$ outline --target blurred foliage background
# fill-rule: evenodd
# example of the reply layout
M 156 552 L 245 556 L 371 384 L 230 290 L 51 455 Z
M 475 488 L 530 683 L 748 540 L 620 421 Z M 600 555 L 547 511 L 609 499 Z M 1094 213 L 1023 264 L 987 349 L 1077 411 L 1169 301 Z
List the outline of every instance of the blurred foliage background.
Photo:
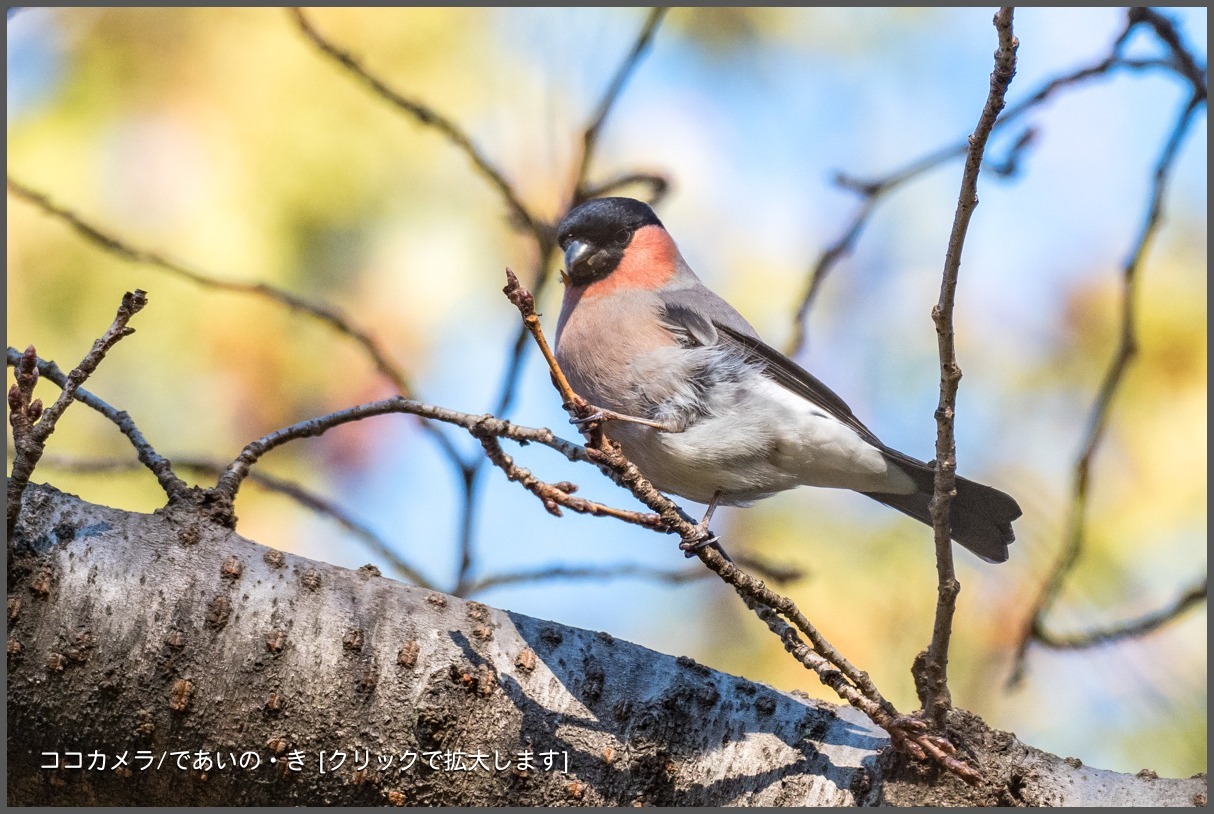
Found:
M 336 305 L 381 340 L 424 400 L 475 414 L 495 408 L 519 316 L 500 294 L 505 266 L 533 275 L 536 247 L 510 223 L 498 195 L 444 137 L 393 110 L 316 51 L 282 9 L 29 9 L 8 19 L 8 173 L 124 239 L 229 279 L 270 282 Z M 1014 641 L 1065 534 L 1073 465 L 1094 392 L 1117 343 L 1120 273 L 1147 209 L 1151 171 L 1187 91 L 1174 74 L 1120 72 L 1062 92 L 1025 119 L 1038 133 L 1012 178 L 984 173 L 957 294 L 959 472 L 1012 492 L 1024 508 L 1010 562 L 995 568 L 959 552 L 960 601 L 951 664 L 954 700 L 1034 745 L 1105 768 L 1186 776 L 1206 769 L 1206 606 L 1143 639 L 1074 652 L 1031 649 L 1025 683 L 1006 688 Z M 737 306 L 774 346 L 784 347 L 812 262 L 846 225 L 859 200 L 831 182 L 835 171 L 874 178 L 971 132 L 986 95 L 995 39 L 989 10 L 674 9 L 610 115 L 590 180 L 643 169 L 671 180 L 659 212 L 700 277 Z M 10 193 L 7 209 L 7 341 L 70 367 L 109 322 L 124 290 L 146 288 L 152 303 L 87 386 L 134 417 L 162 454 L 230 460 L 248 440 L 295 421 L 392 393 L 349 339 L 270 302 L 209 290 L 112 256 Z M 1056 631 L 1079 631 L 1156 609 L 1206 572 L 1206 119 L 1202 110 L 1181 150 L 1161 230 L 1142 267 L 1138 324 L 1142 350 L 1115 401 L 1108 436 L 1095 461 L 1087 548 L 1047 623 Z M 309 19 L 389 84 L 459 123 L 540 217 L 554 220 L 564 208 L 585 124 L 644 20 L 640 10 L 323 9 Z M 931 314 L 962 169 L 955 160 L 891 194 L 821 292 L 799 361 L 831 385 L 887 443 L 924 459 L 932 457 L 939 369 Z M 929 639 L 936 584 L 930 530 L 857 495 L 805 489 L 716 515 L 727 546 L 802 568 L 807 576 L 787 589 L 814 622 L 904 710 L 916 707 L 908 667 Z M 388 540 L 400 556 L 449 589 L 457 566 L 462 483 L 417 423 L 395 415 L 350 425 L 275 452 L 259 466 L 323 493 Z M 548 581 L 493 589 L 477 597 L 501 607 L 599 630 L 773 685 L 831 697 L 716 580 L 675 586 L 643 579 Z M 549 516 L 534 498 L 492 470 L 482 473 L 474 521 L 474 577 L 534 566 L 632 563 L 668 570 L 684 562 L 672 539 L 598 518 Z M 1008 101 L 1106 53 L 1124 24 L 1124 10 L 1019 9 L 1019 67 Z M 240 532 L 265 544 L 347 566 L 386 562 L 336 525 L 250 483 L 239 499 Z M 164 498 L 147 471 L 84 475 L 46 466 L 35 475 L 98 503 L 149 512 Z M 132 459 L 126 440 L 97 414 L 70 409 L 51 442 L 51 455 Z M 573 437 L 539 356 L 528 350 L 512 419 Z M 575 480 L 586 496 L 632 509 L 633 500 L 587 469 L 530 447 L 509 451 L 545 481 Z M 1206 9 L 1171 13 L 1187 43 L 1205 60 Z M 561 286 L 549 286 L 540 305 L 551 334 Z M 1159 42 L 1140 31 L 1128 49 L 1158 56 Z M 995 137 L 990 154 L 1006 155 L 1021 127 Z M 480 448 L 470 437 L 448 434 L 468 456 Z

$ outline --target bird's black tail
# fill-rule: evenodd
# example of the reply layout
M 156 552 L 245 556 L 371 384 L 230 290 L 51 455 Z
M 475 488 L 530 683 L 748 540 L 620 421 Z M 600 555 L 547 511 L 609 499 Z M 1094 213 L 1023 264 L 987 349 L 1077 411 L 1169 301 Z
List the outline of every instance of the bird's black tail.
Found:
M 1022 515 L 1020 507 L 1010 495 L 988 486 L 962 478 L 956 477 L 956 494 L 950 508 L 951 535 L 953 539 L 985 561 L 998 563 L 1008 560 L 1008 545 L 1015 540 L 1011 522 Z M 929 507 L 934 488 L 935 467 L 921 462 L 890 450 L 886 455 L 915 481 L 918 491 L 912 494 L 866 493 L 869 497 L 898 510 L 930 526 L 932 522 Z

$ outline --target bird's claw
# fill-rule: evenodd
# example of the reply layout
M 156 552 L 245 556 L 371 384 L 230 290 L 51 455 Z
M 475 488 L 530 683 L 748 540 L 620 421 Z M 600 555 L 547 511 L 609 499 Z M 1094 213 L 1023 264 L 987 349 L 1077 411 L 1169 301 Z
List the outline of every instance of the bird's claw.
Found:
M 685 540 L 679 544 L 679 548 L 684 551 L 687 558 L 694 557 L 699 550 L 705 547 L 719 543 L 719 537 L 706 529 L 703 529 L 701 538 L 689 540 Z
M 580 431 L 584 431 L 593 424 L 601 422 L 609 418 L 603 410 L 597 410 L 587 415 L 581 415 L 570 418 L 569 423 L 577 427 Z

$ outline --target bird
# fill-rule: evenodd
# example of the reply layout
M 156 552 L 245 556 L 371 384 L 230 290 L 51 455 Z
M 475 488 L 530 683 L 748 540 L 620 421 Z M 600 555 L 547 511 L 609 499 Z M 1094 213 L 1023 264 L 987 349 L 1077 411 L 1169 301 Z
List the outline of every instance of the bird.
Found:
M 738 311 L 701 282 L 650 205 L 627 197 L 601 197 L 574 206 L 557 225 L 557 241 L 564 254 L 564 293 L 556 332 L 555 359 L 574 392 L 590 404 L 590 414 L 572 420 L 584 428 L 593 420 L 656 489 L 708 506 L 701 528 L 706 534 L 713 511 L 720 505 L 743 506 L 801 485 L 853 490 L 929 525 L 936 467 L 884 445 L 853 413 L 844 400 L 806 370 L 766 343 Z M 951 538 L 984 561 L 1006 562 L 1020 508 L 1010 494 L 958 476 L 950 511 Z

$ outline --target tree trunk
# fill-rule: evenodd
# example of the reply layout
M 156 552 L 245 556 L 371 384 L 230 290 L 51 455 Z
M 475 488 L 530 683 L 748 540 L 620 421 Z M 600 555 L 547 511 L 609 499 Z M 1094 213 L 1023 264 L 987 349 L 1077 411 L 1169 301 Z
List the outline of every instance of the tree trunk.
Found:
M 853 804 L 1190 805 L 1206 801 L 1205 776 L 1184 780 L 1155 779 L 1091 769 L 1033 749 L 960 711 L 949 721 L 965 755 L 979 764 L 987 780 L 975 788 L 893 752 L 884 732 L 850 709 L 807 700 L 619 640 L 407 586 L 382 577 L 372 567 L 351 571 L 268 549 L 186 511 L 141 515 L 92 505 L 47 486 L 30 485 L 9 554 L 8 797 L 9 805 L 631 805 L 849 805 Z

